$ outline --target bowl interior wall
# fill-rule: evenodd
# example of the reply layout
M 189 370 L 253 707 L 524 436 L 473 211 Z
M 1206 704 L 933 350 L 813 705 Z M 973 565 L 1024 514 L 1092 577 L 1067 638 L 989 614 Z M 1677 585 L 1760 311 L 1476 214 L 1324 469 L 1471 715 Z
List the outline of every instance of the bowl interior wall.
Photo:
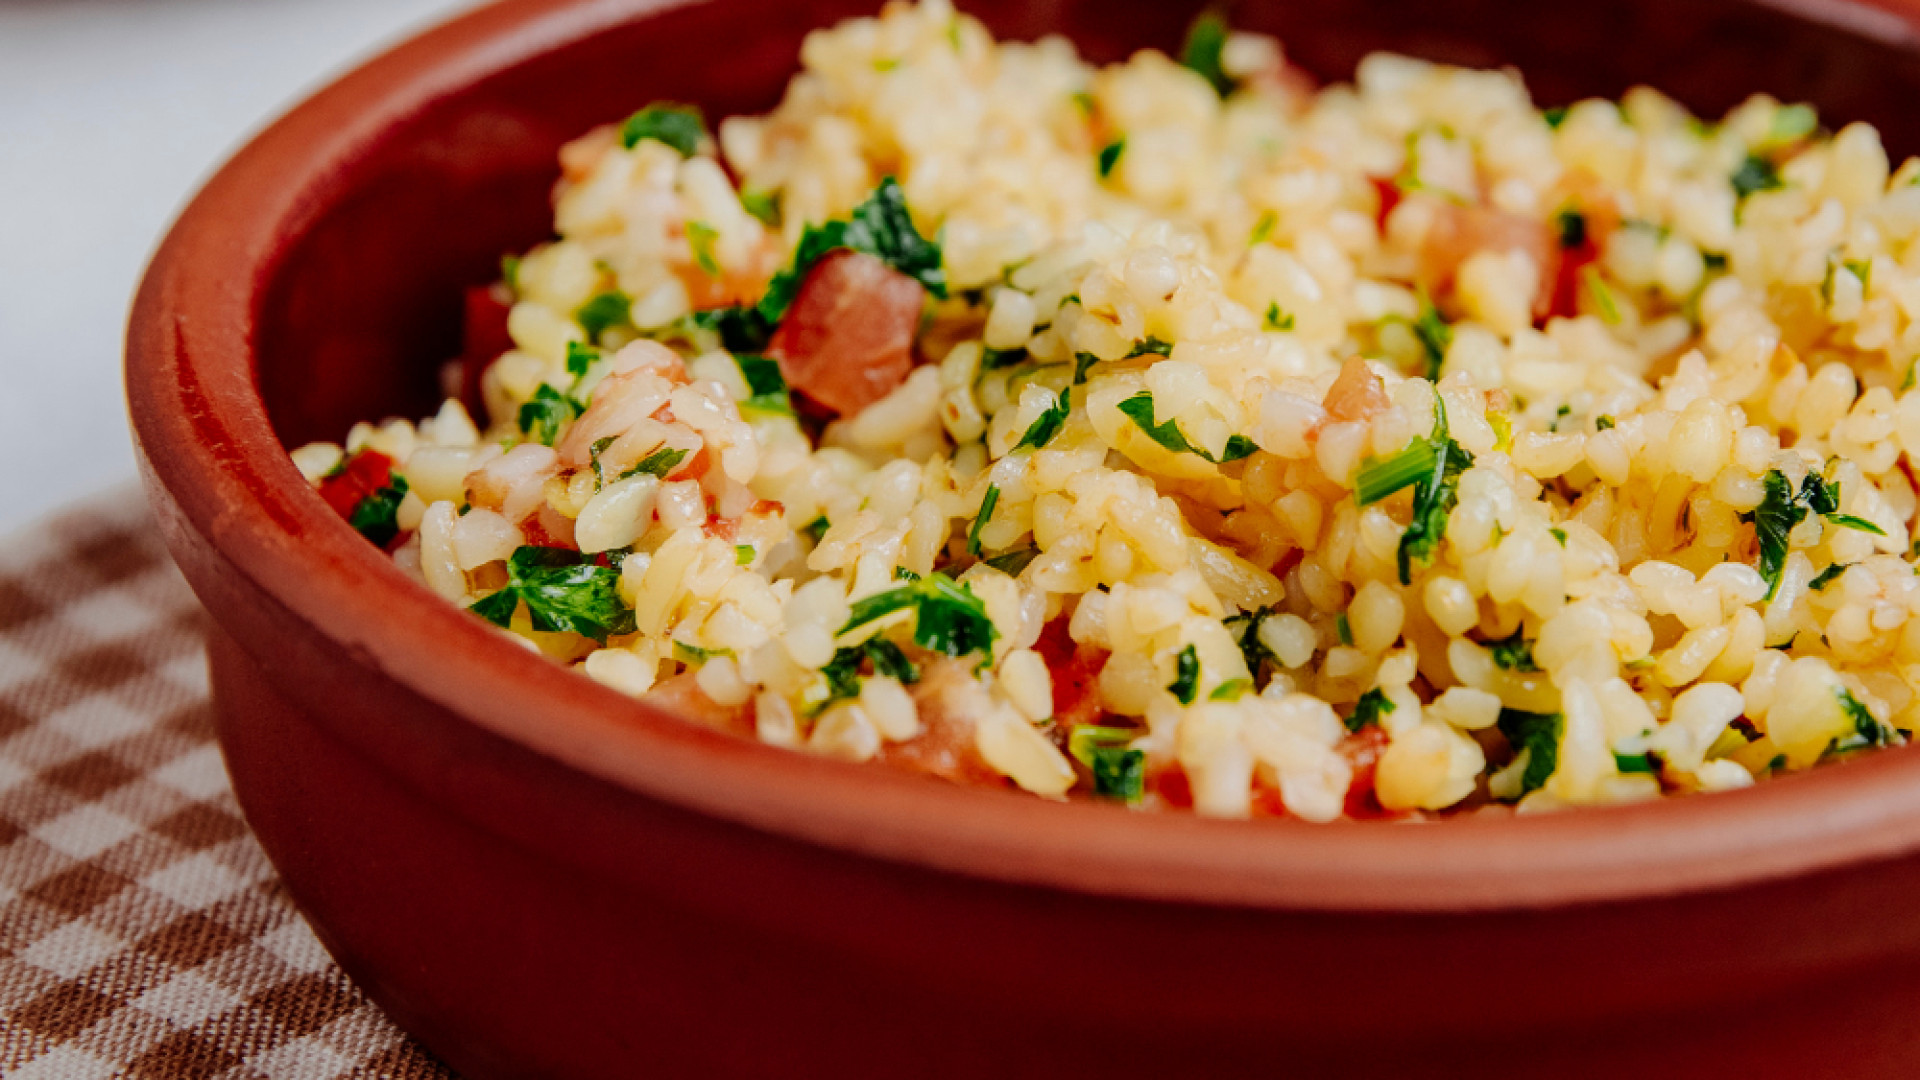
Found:
M 777 102 L 808 30 L 875 10 L 873 0 L 691 4 L 546 52 L 447 97 L 398 124 L 369 146 L 352 183 L 315 190 L 312 225 L 271 271 L 256 325 L 259 385 L 277 434 L 288 445 L 340 437 L 355 420 L 430 414 L 439 399 L 437 369 L 459 351 L 463 291 L 496 278 L 501 254 L 522 251 L 550 235 L 550 196 L 561 142 L 659 98 L 695 102 L 711 117 L 765 110 Z M 1744 0 L 1625 0 L 1615 3 L 1543 3 L 1538 0 L 1314 0 L 1246 0 L 1231 11 L 1235 26 L 1279 34 L 1293 59 L 1322 80 L 1348 79 L 1360 57 L 1379 48 L 1476 66 L 1511 65 L 1523 73 L 1540 104 L 1557 104 L 1646 84 L 1664 89 L 1703 116 L 1715 117 L 1754 90 L 1814 103 L 1829 126 L 1862 119 L 1878 126 L 1894 160 L 1920 147 L 1920 112 L 1904 106 L 1920 98 L 1920 55 L 1892 17 L 1831 5 L 1834 19 L 1881 30 L 1859 34 Z M 1065 34 L 1093 61 L 1110 62 L 1148 45 L 1175 51 L 1198 4 L 1132 0 L 962 0 L 1002 38 Z

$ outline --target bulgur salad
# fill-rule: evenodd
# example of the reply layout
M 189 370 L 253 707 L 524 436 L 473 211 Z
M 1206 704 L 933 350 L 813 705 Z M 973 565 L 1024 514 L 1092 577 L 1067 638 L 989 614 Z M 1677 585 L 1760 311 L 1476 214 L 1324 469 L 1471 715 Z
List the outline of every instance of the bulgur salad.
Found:
M 943 0 L 922 0 L 811 34 L 779 107 L 709 127 L 694 108 L 661 102 L 563 147 L 552 241 L 505 262 L 502 282 L 468 295 L 468 356 L 448 368 L 446 404 L 430 419 L 369 424 L 292 456 L 328 503 L 430 590 L 612 689 L 761 742 L 988 786 L 1228 817 L 1368 818 L 1547 809 L 1728 789 L 1906 739 L 1920 717 L 1920 585 L 1912 548 L 1920 438 L 1920 160 L 1892 166 L 1875 130 L 1757 95 L 1714 122 L 1649 89 L 1542 111 L 1516 75 L 1371 55 L 1349 85 L 1315 86 L 1271 40 L 1202 16 L 1175 58 L 1154 50 L 1096 68 L 1061 39 L 1003 43 Z

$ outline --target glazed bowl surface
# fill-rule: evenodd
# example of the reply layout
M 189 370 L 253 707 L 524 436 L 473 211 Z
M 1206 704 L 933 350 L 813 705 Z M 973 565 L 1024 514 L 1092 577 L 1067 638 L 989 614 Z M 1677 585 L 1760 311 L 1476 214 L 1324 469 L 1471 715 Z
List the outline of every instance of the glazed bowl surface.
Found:
M 402 1024 L 469 1077 L 588 1076 L 1468 1075 L 1496 1060 L 1524 1075 L 1912 1076 L 1920 1052 L 1920 756 L 1902 750 L 1729 794 L 1551 816 L 1460 819 L 1437 824 L 1218 822 L 971 790 L 763 747 L 681 721 L 537 659 L 409 581 L 308 490 L 283 448 L 336 435 L 357 420 L 431 411 L 438 364 L 457 353 L 462 291 L 495 275 L 499 256 L 546 239 L 559 143 L 659 97 L 699 103 L 711 117 L 767 109 L 778 99 L 807 30 L 871 11 L 865 0 L 506 0 L 424 34 L 323 89 L 238 153 L 185 212 L 149 268 L 129 327 L 128 391 L 147 487 L 171 549 L 215 621 L 211 658 L 221 737 L 238 797 L 291 893 L 342 966 Z M 1879 126 L 1894 157 L 1920 149 L 1920 45 L 1902 17 L 1863 7 L 1714 0 L 1543 5 L 1525 0 L 1242 3 L 1235 24 L 1281 35 L 1292 58 L 1323 79 L 1343 78 L 1374 48 L 1519 71 L 1548 105 L 1650 83 L 1711 115 L 1758 89 Z M 1062 33 L 1099 62 L 1177 43 L 1197 4 L 985 1 L 964 6 L 1003 38 Z

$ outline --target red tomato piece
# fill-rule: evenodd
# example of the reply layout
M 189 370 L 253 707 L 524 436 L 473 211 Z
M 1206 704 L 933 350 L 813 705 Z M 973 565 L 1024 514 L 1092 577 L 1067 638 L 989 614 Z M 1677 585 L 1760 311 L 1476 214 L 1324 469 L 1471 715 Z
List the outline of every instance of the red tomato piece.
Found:
M 925 663 L 921 679 L 910 688 L 924 730 L 921 735 L 905 743 L 887 744 L 878 759 L 900 769 L 935 776 L 965 786 L 1004 787 L 1008 782 L 982 759 L 975 744 L 975 717 L 967 705 L 973 698 L 964 691 L 975 681 L 969 667 L 956 660 L 941 657 Z
M 374 450 L 362 450 L 347 458 L 338 472 L 322 480 L 319 486 L 319 493 L 332 509 L 344 519 L 351 520 L 354 512 L 363 500 L 391 483 L 392 460 L 384 454 Z
M 1371 370 L 1364 359 L 1354 356 L 1345 362 L 1337 378 L 1329 389 L 1324 405 L 1331 419 L 1344 422 L 1364 421 L 1392 406 L 1380 378 Z
M 751 699 L 739 706 L 724 706 L 715 702 L 698 686 L 695 675 L 689 671 L 668 678 L 657 684 L 643 696 L 642 700 L 680 717 L 692 720 L 708 727 L 750 738 L 754 733 L 754 709 Z
M 461 363 L 461 401 L 474 416 L 481 415 L 485 405 L 481 392 L 481 378 L 486 369 L 501 355 L 514 347 L 508 331 L 508 317 L 513 301 L 512 292 L 502 284 L 468 288 L 465 294 Z
M 1033 648 L 1040 654 L 1052 676 L 1053 710 L 1057 729 L 1067 731 L 1076 726 L 1097 723 L 1102 716 L 1097 679 L 1110 654 L 1096 646 L 1073 642 L 1068 633 L 1068 619 L 1061 617 L 1047 623 Z
M 1376 724 L 1371 724 L 1345 738 L 1336 749 L 1352 766 L 1352 776 L 1345 802 L 1345 815 L 1355 819 L 1384 818 L 1398 816 L 1380 806 L 1375 789 L 1375 777 L 1378 761 L 1389 741 L 1387 733 Z
M 855 415 L 893 391 L 905 380 L 913 365 L 913 345 L 925 299 L 922 285 L 872 255 L 841 249 L 822 257 L 808 273 L 768 346 L 789 386 L 842 417 Z

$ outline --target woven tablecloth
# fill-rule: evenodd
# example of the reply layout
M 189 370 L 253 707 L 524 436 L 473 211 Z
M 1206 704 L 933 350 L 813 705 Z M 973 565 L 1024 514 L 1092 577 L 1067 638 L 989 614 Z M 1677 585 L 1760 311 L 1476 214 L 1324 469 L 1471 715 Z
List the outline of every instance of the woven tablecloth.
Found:
M 294 907 L 241 817 L 213 737 L 203 645 L 204 615 L 163 549 L 138 491 L 130 486 L 94 499 L 0 543 L 0 1075 L 19 1080 L 219 1078 L 223 1080 L 325 1080 L 336 1077 L 450 1077 L 446 1069 L 396 1029 L 337 969 Z

